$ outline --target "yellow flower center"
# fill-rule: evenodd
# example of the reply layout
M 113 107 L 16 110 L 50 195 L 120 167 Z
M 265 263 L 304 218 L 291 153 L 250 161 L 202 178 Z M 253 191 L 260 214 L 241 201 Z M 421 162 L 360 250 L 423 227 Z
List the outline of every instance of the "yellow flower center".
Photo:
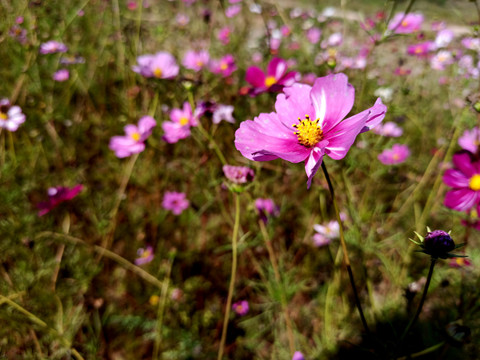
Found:
M 131 134 L 131 138 L 136 141 L 139 141 L 141 137 L 139 133 L 137 132 Z
M 328 56 L 331 57 L 336 57 L 337 53 L 337 50 L 333 48 L 331 48 L 327 50 Z
M 396 154 L 393 154 L 392 158 L 394 159 L 392 160 L 399 160 L 400 157 L 398 153 L 394 153 Z
M 188 124 L 189 120 L 188 118 L 183 116 L 183 117 L 180 118 L 179 122 L 182 126 L 186 126 L 184 125 Z
M 160 298 L 158 295 L 152 295 L 149 300 L 150 305 L 154 306 L 158 305 Z
M 403 27 L 407 27 L 409 24 L 405 19 L 403 22 L 402 20 L 401 26 Z
M 298 118 L 299 122 L 300 123 L 291 125 L 298 130 L 293 134 L 297 135 L 298 140 L 301 145 L 308 147 L 312 147 L 318 143 L 323 137 L 323 132 L 319 124 L 319 119 L 312 121 L 307 113 L 304 120 Z
M 423 53 L 422 52 L 422 48 L 421 47 L 417 47 L 414 52 L 417 54 Z
M 475 174 L 470 178 L 469 185 L 470 189 L 474 190 L 475 191 L 479 191 L 480 189 L 480 176 L 479 174 Z
M 242 305 L 237 305 L 236 310 L 236 311 L 240 313 L 241 311 L 242 313 L 243 309 Z
M 220 67 L 222 71 L 223 70 L 226 70 L 228 67 L 229 66 L 225 63 L 221 63 Z
M 153 72 L 154 76 L 154 77 L 159 78 L 161 78 L 162 74 L 162 70 L 159 68 L 155 68 Z
M 202 67 L 204 65 L 202 61 L 198 60 L 200 61 L 196 61 L 196 65 L 199 67 Z
M 274 76 L 269 76 L 265 79 L 265 83 L 264 81 L 266 87 L 270 87 L 276 83 L 277 81 Z
M 140 257 L 143 258 L 148 258 L 151 254 L 152 253 L 148 250 L 144 250 Z
M 8 118 L 7 114 L 6 114 L 2 112 L 0 112 L 0 120 L 7 120 Z

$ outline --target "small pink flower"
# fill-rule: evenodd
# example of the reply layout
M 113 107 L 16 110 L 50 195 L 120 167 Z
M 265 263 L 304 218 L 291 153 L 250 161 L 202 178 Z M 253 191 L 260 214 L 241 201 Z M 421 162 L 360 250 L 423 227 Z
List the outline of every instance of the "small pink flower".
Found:
M 261 219 L 264 223 L 266 223 L 268 219 L 268 217 L 277 217 L 279 214 L 279 210 L 278 206 L 276 206 L 273 200 L 269 198 L 257 198 L 255 201 L 255 206 L 258 212 Z
M 398 137 L 402 135 L 403 133 L 403 129 L 393 122 L 385 122 L 387 123 L 377 125 L 372 131 L 377 134 L 380 135 L 388 137 Z
M 225 165 L 223 167 L 223 171 L 226 178 L 236 184 L 243 184 L 254 180 L 254 171 L 250 168 L 241 166 Z
M 169 79 L 173 78 L 178 75 L 179 68 L 174 57 L 170 53 L 166 52 L 159 52 L 153 55 L 148 54 L 137 57 L 137 65 L 133 66 L 132 69 L 135 72 L 140 74 L 145 77 L 149 78 L 154 77 L 160 79 Z
M 287 25 L 282 25 L 280 29 L 281 33 L 283 37 L 288 37 L 291 33 L 292 32 L 289 26 Z
M 330 35 L 327 41 L 327 45 L 331 47 L 333 47 L 341 45 L 343 41 L 343 37 L 341 33 L 335 33 Z
M 448 46 L 455 36 L 453 31 L 449 29 L 444 29 L 438 32 L 435 40 L 435 44 L 437 48 L 442 48 Z
M 22 109 L 18 106 L 12 106 L 9 100 L 4 98 L 5 99 L 0 100 L 0 129 L 7 129 L 8 131 L 15 132 L 21 124 L 25 122 L 26 116 L 22 113 Z
M 153 260 L 154 256 L 153 248 L 151 246 L 147 246 L 144 250 L 144 248 L 139 248 L 137 251 L 138 258 L 136 259 L 135 260 L 135 264 L 138 265 L 143 265 L 149 263 Z
M 316 44 L 319 42 L 322 32 L 320 28 L 316 27 L 311 27 L 313 28 L 308 29 L 306 33 L 306 37 L 308 41 L 312 44 Z
M 172 211 L 174 215 L 180 215 L 184 210 L 188 208 L 190 204 L 188 200 L 185 193 L 177 192 L 173 192 L 167 191 L 164 195 L 162 203 L 162 207 L 166 210 Z
M 293 356 L 292 359 L 293 360 L 305 360 L 304 356 L 303 355 L 300 351 L 296 351 Z
M 431 67 L 433 69 L 442 71 L 446 69 L 446 67 L 454 63 L 454 59 L 452 54 L 451 52 L 446 50 L 441 50 L 443 51 L 440 51 L 432 57 L 430 61 Z
M 191 133 L 190 128 L 197 125 L 197 119 L 194 115 L 191 108 L 190 104 L 187 102 L 185 102 L 182 109 L 176 108 L 172 109 L 170 116 L 171 121 L 166 121 L 162 123 L 162 129 L 164 130 L 164 134 L 163 138 L 166 142 L 171 143 L 175 143 L 182 139 L 189 137 Z
M 422 43 L 411 45 L 410 44 L 407 48 L 407 54 L 412 55 L 420 57 L 425 57 L 429 53 L 435 49 L 435 44 L 431 41 L 427 41 Z
M 61 69 L 59 70 L 53 74 L 52 79 L 58 82 L 63 82 L 69 79 L 69 71 L 66 69 Z
M 455 257 L 457 258 L 452 258 L 449 263 L 450 267 L 456 268 L 460 268 L 469 267 L 473 264 L 471 262 L 468 258 L 460 257 Z
M 231 18 L 237 15 L 241 10 L 242 6 L 238 4 L 237 4 L 229 6 L 225 11 L 225 14 L 227 18 Z
M 249 306 L 248 301 L 244 300 L 236 302 L 233 304 L 232 305 L 232 310 L 234 310 L 237 315 L 242 316 L 246 315 L 247 314 L 249 310 Z
M 128 1 L 127 4 L 127 9 L 131 11 L 132 11 L 136 9 L 138 5 L 137 5 L 136 1 Z
M 227 45 L 230 41 L 230 38 L 231 30 L 228 26 L 224 26 L 226 27 L 221 28 L 218 33 L 218 38 L 223 45 Z
M 44 202 L 37 203 L 37 208 L 39 209 L 38 216 L 42 216 L 46 214 L 56 207 L 61 203 L 72 199 L 78 195 L 83 188 L 83 185 L 79 184 L 71 188 L 59 186 L 55 187 L 48 188 L 48 201 Z
M 227 54 L 219 60 L 212 60 L 210 63 L 210 70 L 215 74 L 220 74 L 224 77 L 227 77 L 231 75 L 237 68 L 233 55 L 229 54 Z
M 339 223 L 335 220 L 333 220 L 328 223 L 324 225 L 316 224 L 313 227 L 316 232 L 312 239 L 315 246 L 319 247 L 327 245 L 334 239 L 339 238 L 339 228 L 340 230 Z
M 388 26 L 388 29 L 393 31 L 398 34 L 406 34 L 415 32 L 420 30 L 421 26 L 423 22 L 424 18 L 422 14 L 410 13 L 406 15 L 403 13 L 397 13 L 394 17 L 390 22 Z
M 183 66 L 188 69 L 193 70 L 197 72 L 199 71 L 208 65 L 209 61 L 209 53 L 205 50 L 197 52 L 190 50 L 185 55 L 182 62 Z
M 275 92 L 280 91 L 283 87 L 292 85 L 295 83 L 297 72 L 287 72 L 287 62 L 280 58 L 273 58 L 268 65 L 266 73 L 265 73 L 259 68 L 255 66 L 249 67 L 246 72 L 246 81 L 252 85 L 250 92 L 250 95 L 254 96 L 267 91 Z
M 187 25 L 189 23 L 190 19 L 186 14 L 180 13 L 176 15 L 176 22 L 179 26 L 183 27 Z
M 394 72 L 395 75 L 400 76 L 405 76 L 410 75 L 411 71 L 412 70 L 402 67 L 397 67 Z
M 218 104 L 213 112 L 212 118 L 212 122 L 215 124 L 219 124 L 222 120 L 224 120 L 230 123 L 235 123 L 235 119 L 233 117 L 234 106 L 228 105 Z
M 143 116 L 139 121 L 138 126 L 131 124 L 125 126 L 124 128 L 126 135 L 124 136 L 116 136 L 112 137 L 109 144 L 109 148 L 114 151 L 116 156 L 119 158 L 123 158 L 142 152 L 145 148 L 144 141 L 151 135 L 153 127 L 155 127 L 156 123 L 155 119 L 149 116 Z
M 463 134 L 458 140 L 458 143 L 462 149 L 469 151 L 474 154 L 478 153 L 480 142 L 480 128 L 476 127 L 475 127 L 471 130 L 466 130 Z
M 52 40 L 47 42 L 40 45 L 40 52 L 41 54 L 45 54 L 62 53 L 67 52 L 68 49 L 66 45 L 62 43 Z
M 410 151 L 407 145 L 398 144 L 394 144 L 391 149 L 385 149 L 382 153 L 378 155 L 378 159 L 385 165 L 393 165 L 403 163 L 410 155 Z

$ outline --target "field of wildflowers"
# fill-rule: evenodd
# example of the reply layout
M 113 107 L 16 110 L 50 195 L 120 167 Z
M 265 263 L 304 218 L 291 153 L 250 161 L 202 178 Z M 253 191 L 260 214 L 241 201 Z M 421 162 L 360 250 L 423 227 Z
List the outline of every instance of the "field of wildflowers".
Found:
M 332 2 L 245 0 L 0 0 L 0 215 L 0 359 L 297 359 L 477 359 L 480 346 L 480 270 L 480 5 L 475 1 L 389 1 Z

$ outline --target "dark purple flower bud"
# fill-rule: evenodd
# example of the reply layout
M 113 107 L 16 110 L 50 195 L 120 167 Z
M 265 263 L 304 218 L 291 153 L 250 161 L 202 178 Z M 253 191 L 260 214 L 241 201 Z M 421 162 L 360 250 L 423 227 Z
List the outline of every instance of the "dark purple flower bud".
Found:
M 455 249 L 455 244 L 453 240 L 450 235 L 446 232 L 441 230 L 433 230 L 435 231 L 428 232 L 423 241 L 423 245 L 425 252 L 429 254 L 434 257 L 446 258 L 449 252 Z

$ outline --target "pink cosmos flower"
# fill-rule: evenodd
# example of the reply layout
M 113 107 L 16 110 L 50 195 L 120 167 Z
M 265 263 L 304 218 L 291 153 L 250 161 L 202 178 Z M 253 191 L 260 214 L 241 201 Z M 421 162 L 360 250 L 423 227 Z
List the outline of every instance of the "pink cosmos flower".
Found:
M 320 28 L 316 27 L 311 27 L 313 28 L 308 29 L 306 33 L 306 37 L 308 41 L 312 44 L 316 44 L 319 42 L 322 32 Z
M 225 11 L 225 14 L 227 18 L 231 18 L 237 15 L 241 10 L 241 5 L 237 4 L 236 5 L 232 5 L 228 7 Z
M 167 191 L 164 195 L 162 203 L 162 207 L 166 210 L 172 211 L 174 215 L 180 215 L 184 210 L 188 208 L 190 203 L 186 197 L 186 193 L 177 192 L 173 192 Z
M 432 69 L 441 71 L 445 70 L 447 66 L 453 64 L 454 60 L 453 56 L 451 52 L 446 50 L 441 50 L 443 51 L 440 51 L 431 58 L 430 63 Z
M 228 165 L 224 165 L 222 169 L 226 178 L 236 184 L 243 184 L 253 180 L 254 178 L 254 171 L 248 167 Z
M 480 38 L 473 38 L 469 37 L 461 40 L 461 44 L 466 48 L 470 50 L 480 51 Z
M 66 69 L 61 69 L 59 70 L 53 74 L 52 79 L 58 82 L 63 82 L 69 79 L 69 71 Z
M 291 34 L 291 30 L 289 26 L 287 25 L 282 25 L 280 29 L 281 33 L 283 37 L 287 37 Z
M 61 203 L 72 199 L 78 195 L 83 188 L 83 185 L 79 184 L 71 188 L 59 186 L 49 188 L 47 192 L 48 194 L 48 201 L 44 202 L 37 203 L 37 208 L 39 209 L 38 216 L 42 216 L 46 214 L 56 207 Z
M 280 91 L 285 86 L 290 86 L 294 84 L 298 72 L 287 72 L 287 63 L 284 59 L 278 58 L 273 58 L 268 65 L 266 74 L 259 68 L 255 66 L 249 67 L 246 72 L 246 81 L 252 85 L 250 92 L 250 95 L 254 96 L 267 91 L 275 92 Z
M 261 220 L 265 223 L 268 221 L 268 217 L 272 216 L 276 218 L 279 214 L 279 210 L 278 206 L 276 206 L 273 200 L 269 198 L 257 198 L 255 201 L 255 207 L 257 210 L 259 214 Z
M 471 261 L 469 259 L 461 257 L 456 257 L 458 258 L 452 258 L 449 263 L 449 266 L 455 268 L 459 268 L 468 267 L 472 265 Z
M 324 238 L 330 240 L 330 241 L 326 242 L 326 240 L 323 240 L 327 243 L 329 243 L 331 240 L 339 237 L 339 231 L 340 229 L 339 224 L 336 220 L 332 220 L 325 225 L 316 224 L 315 223 L 313 227 L 316 232 L 315 236 L 314 236 L 314 242 L 318 242 L 321 238 Z M 316 239 L 315 237 L 316 235 L 317 237 Z
M 382 153 L 378 155 L 378 160 L 385 165 L 393 165 L 403 163 L 410 155 L 410 151 L 407 145 L 398 144 L 394 144 L 391 149 L 385 149 Z
M 203 50 L 199 52 L 197 52 L 190 50 L 185 55 L 183 59 L 182 64 L 188 69 L 193 70 L 197 72 L 204 68 L 204 67 L 208 65 L 209 59 L 209 54 L 207 51 Z
M 159 52 L 153 55 L 148 54 L 137 57 L 137 65 L 133 66 L 132 69 L 135 72 L 140 74 L 145 77 L 149 78 L 154 77 L 160 79 L 169 79 L 173 78 L 178 75 L 179 68 L 174 57 L 170 53 L 166 52 Z
M 373 129 L 372 131 L 377 134 L 380 135 L 388 137 L 398 137 L 402 135 L 403 133 L 403 129 L 393 122 L 387 122 L 383 124 L 380 124 Z
M 231 75 L 237 68 L 233 55 L 229 54 L 227 54 L 219 60 L 212 60 L 210 63 L 210 70 L 215 74 L 220 74 L 224 77 L 227 77 Z
M 249 306 L 248 301 L 244 300 L 236 302 L 233 304 L 232 305 L 232 310 L 234 310 L 237 315 L 242 316 L 246 315 L 247 314 L 249 310 Z
M 62 53 L 67 52 L 68 48 L 65 44 L 52 40 L 47 42 L 40 45 L 40 50 L 39 50 L 41 54 L 45 54 Z
M 300 351 L 296 351 L 293 356 L 292 359 L 293 360 L 305 360 L 304 356 Z
M 474 154 L 478 153 L 480 142 L 480 128 L 476 127 L 475 127 L 471 130 L 466 130 L 463 134 L 458 140 L 458 143 L 462 149 L 469 151 Z
M 427 41 L 422 43 L 411 45 L 410 44 L 407 48 L 407 54 L 422 57 L 429 55 L 427 54 L 435 49 L 435 44 L 431 41 Z
M 405 76 L 410 74 L 411 72 L 411 70 L 403 67 L 397 67 L 394 72 L 395 75 L 400 76 Z
M 415 32 L 420 30 L 421 26 L 423 22 L 424 18 L 422 14 L 410 13 L 406 15 L 406 17 L 404 13 L 397 13 L 394 17 L 390 22 L 388 26 L 388 29 L 393 31 L 398 34 L 406 34 Z
M 453 31 L 449 29 L 444 29 L 440 31 L 437 34 L 435 41 L 435 46 L 438 48 L 446 47 L 453 40 L 455 35 Z
M 227 45 L 230 41 L 230 37 L 231 31 L 229 27 L 228 26 L 224 26 L 226 27 L 221 28 L 218 33 L 218 38 L 223 45 Z
M 233 117 L 234 106 L 228 105 L 218 104 L 213 112 L 212 118 L 212 122 L 215 124 L 219 124 L 222 120 L 224 120 L 230 123 L 235 123 L 235 119 Z
M 175 143 L 182 139 L 189 137 L 191 133 L 190 128 L 198 125 L 197 120 L 192 111 L 192 109 L 189 103 L 185 102 L 182 109 L 175 108 L 171 110 L 170 117 L 171 121 L 167 121 L 162 123 L 162 129 L 164 130 L 164 134 L 163 138 L 166 142 L 171 143 Z
M 138 265 L 143 265 L 149 263 L 153 260 L 154 256 L 153 248 L 151 246 L 147 246 L 144 250 L 144 248 L 139 248 L 137 251 L 138 258 L 136 259 L 135 260 L 135 264 Z
M 9 100 L 4 98 L 5 99 L 0 100 L 0 129 L 7 129 L 8 131 L 15 132 L 21 124 L 25 122 L 26 116 L 22 112 L 21 108 L 18 106 L 12 106 Z
M 188 15 L 182 13 L 178 13 L 176 17 L 176 22 L 180 27 L 184 27 L 185 26 L 189 23 L 190 19 Z
M 308 177 L 307 186 L 309 188 L 314 175 L 320 167 L 324 154 L 336 160 L 342 159 L 347 153 L 358 134 L 369 130 L 379 124 L 385 116 L 386 106 L 378 99 L 373 107 L 342 121 L 353 107 L 355 92 L 346 75 L 341 73 L 318 78 L 312 87 L 304 84 L 295 84 L 290 87 L 284 88 L 284 93 L 277 96 L 275 107 L 276 111 L 268 114 L 262 113 L 252 121 L 249 120 L 242 122 L 235 135 L 235 145 L 245 158 L 256 161 L 267 161 L 279 158 L 295 163 L 305 161 L 305 170 Z
M 480 198 L 480 160 L 473 161 L 470 152 L 459 152 L 454 155 L 452 160 L 454 168 L 446 170 L 443 177 L 443 180 L 446 185 L 453 188 L 453 189 L 447 192 L 445 197 L 444 204 L 447 207 L 459 211 L 467 211 L 479 204 Z
M 138 121 L 138 126 L 131 124 L 125 126 L 124 128 L 126 136 L 116 136 L 112 137 L 109 144 L 109 148 L 114 151 L 116 156 L 119 158 L 123 158 L 142 152 L 145 148 L 144 141 L 151 135 L 153 127 L 155 127 L 156 123 L 155 119 L 149 116 L 144 116 Z

